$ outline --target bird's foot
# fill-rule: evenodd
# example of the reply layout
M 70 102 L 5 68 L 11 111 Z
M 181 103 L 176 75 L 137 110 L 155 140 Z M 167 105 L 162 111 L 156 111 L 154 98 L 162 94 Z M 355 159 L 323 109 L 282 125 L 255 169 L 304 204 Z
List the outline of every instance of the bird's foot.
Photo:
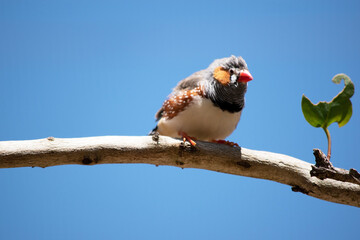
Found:
M 183 139 L 184 144 L 187 140 L 194 148 L 196 146 L 196 142 L 193 140 L 197 140 L 194 138 L 192 138 L 185 133 L 184 132 L 180 132 L 178 133 Z
M 233 147 L 239 147 L 239 145 L 237 143 L 225 140 L 212 140 L 212 142 L 216 143 L 223 144 Z

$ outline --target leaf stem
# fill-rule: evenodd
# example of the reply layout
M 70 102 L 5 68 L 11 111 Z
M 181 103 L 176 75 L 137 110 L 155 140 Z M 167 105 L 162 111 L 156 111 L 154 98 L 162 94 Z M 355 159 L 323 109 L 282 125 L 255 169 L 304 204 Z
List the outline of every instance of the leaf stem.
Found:
M 327 154 L 327 158 L 330 162 L 331 152 L 331 138 L 329 130 L 327 128 L 323 128 L 326 134 L 328 142 L 328 149 Z

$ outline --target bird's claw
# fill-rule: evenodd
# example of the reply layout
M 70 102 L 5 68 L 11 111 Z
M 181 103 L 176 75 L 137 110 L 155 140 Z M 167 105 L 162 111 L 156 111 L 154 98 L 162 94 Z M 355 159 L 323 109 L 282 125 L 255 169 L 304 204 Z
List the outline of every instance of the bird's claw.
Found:
M 182 138 L 184 143 L 187 141 L 194 147 L 196 146 L 196 142 L 194 140 L 197 140 L 195 139 L 193 140 L 193 139 L 185 133 L 183 132 L 179 132 L 179 134 Z

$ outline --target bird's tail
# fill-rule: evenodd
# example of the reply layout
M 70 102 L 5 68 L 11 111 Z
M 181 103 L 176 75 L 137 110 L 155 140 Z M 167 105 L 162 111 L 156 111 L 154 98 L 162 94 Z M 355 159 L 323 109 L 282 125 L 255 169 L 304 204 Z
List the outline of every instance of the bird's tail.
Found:
M 158 129 L 158 128 L 157 124 L 156 126 L 151 132 L 150 131 L 148 135 L 150 135 L 151 136 L 156 134 Z

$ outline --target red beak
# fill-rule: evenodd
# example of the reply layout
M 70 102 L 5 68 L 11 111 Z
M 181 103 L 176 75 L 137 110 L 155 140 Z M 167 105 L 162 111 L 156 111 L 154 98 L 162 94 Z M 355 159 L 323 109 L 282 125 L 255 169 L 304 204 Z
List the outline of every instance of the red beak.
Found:
M 238 79 L 239 82 L 246 82 L 244 83 L 251 81 L 253 78 L 249 71 L 247 70 L 245 70 L 241 72 Z

